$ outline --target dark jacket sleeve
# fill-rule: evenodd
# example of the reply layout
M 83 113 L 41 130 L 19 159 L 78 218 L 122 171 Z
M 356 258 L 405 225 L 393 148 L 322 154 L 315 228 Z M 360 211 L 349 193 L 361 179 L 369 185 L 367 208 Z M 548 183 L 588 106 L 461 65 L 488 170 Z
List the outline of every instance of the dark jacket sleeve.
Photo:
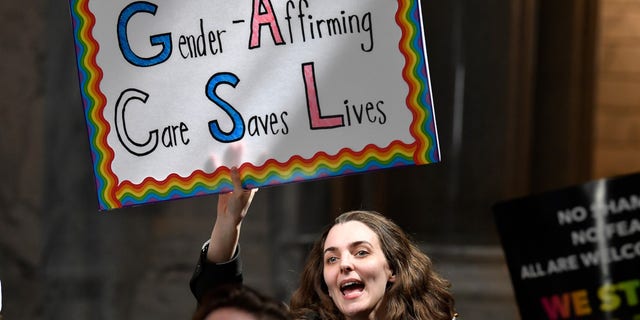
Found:
M 208 261 L 206 257 L 209 243 L 206 243 L 202 248 L 195 270 L 190 281 L 190 289 L 199 304 L 202 298 L 206 292 L 219 286 L 226 284 L 242 283 L 243 279 L 242 274 L 242 266 L 239 257 L 239 247 L 235 252 L 231 260 L 225 263 L 215 264 Z

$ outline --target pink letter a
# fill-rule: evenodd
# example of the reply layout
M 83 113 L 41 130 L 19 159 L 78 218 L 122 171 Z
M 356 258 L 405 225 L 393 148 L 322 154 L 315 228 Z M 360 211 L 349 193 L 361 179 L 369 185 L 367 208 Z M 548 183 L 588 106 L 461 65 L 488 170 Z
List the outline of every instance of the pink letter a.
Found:
M 276 45 L 286 44 L 282 38 L 281 34 L 270 0 L 253 0 L 253 7 L 251 23 L 251 32 L 249 44 L 249 49 L 253 49 L 260 46 L 260 30 L 263 25 L 268 25 L 270 29 L 272 37 Z M 264 12 L 260 9 L 264 7 Z

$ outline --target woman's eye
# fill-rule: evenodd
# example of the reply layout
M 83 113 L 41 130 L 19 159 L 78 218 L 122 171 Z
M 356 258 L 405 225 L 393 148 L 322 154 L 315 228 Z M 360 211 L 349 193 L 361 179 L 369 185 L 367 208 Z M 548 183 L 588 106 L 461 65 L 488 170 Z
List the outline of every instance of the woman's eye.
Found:
M 361 256 L 359 257 L 366 256 L 368 255 L 368 252 L 364 250 L 361 250 L 357 252 L 356 255 L 357 256 Z
M 328 257 L 326 260 L 327 263 L 330 264 L 335 263 L 337 261 L 337 257 Z

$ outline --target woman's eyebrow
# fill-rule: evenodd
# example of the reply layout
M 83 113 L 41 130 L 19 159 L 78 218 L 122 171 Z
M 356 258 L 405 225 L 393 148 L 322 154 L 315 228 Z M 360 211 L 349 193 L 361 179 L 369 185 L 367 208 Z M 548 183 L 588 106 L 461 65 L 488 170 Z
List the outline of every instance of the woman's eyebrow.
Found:
M 369 242 L 365 240 L 360 240 L 362 241 L 356 241 L 349 244 L 348 247 L 351 248 L 357 247 L 363 245 L 371 246 L 372 248 L 372 244 Z M 327 247 L 323 252 L 323 254 L 326 254 L 328 252 L 332 252 L 337 251 L 337 248 L 335 247 Z
M 337 251 L 337 248 L 335 247 L 330 247 L 326 248 L 323 252 L 323 254 L 326 254 L 328 252 L 333 252 Z
M 358 241 L 354 242 L 349 245 L 350 248 L 357 247 L 362 245 L 366 245 L 372 247 L 374 246 L 369 242 L 364 240 L 361 241 Z

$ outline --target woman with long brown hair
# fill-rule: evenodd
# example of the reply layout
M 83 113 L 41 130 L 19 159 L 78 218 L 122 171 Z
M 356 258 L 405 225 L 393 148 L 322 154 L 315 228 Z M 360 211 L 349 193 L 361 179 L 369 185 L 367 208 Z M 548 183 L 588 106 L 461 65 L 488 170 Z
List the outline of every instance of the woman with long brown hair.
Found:
M 290 305 L 296 319 L 311 318 L 310 315 L 318 315 L 320 319 L 418 319 L 449 320 L 454 317 L 454 300 L 449 291 L 449 282 L 436 273 L 428 256 L 421 251 L 399 226 L 379 213 L 368 211 L 351 211 L 340 215 L 315 244 L 310 252 L 302 274 L 299 288 L 293 294 Z M 372 259 L 379 259 L 373 266 L 379 270 L 388 270 L 387 282 L 381 283 L 367 279 L 368 268 Z M 360 308 L 351 306 L 370 292 L 376 292 L 374 286 L 382 286 L 383 296 L 368 295 L 374 298 L 371 304 L 362 304 Z

